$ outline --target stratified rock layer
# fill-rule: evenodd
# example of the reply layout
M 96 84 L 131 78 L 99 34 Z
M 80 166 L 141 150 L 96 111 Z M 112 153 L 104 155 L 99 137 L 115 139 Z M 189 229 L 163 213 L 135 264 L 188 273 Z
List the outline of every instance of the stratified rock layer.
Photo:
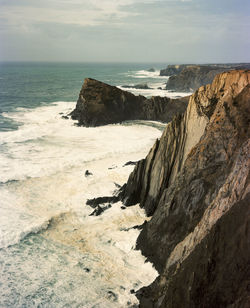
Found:
M 202 87 L 192 95 L 187 109 L 184 115 L 176 117 L 166 128 L 160 140 L 157 141 L 146 158 L 138 163 L 123 190 L 123 199 L 128 206 L 139 202 L 149 215 L 154 215 L 144 227 L 137 241 L 137 245 L 159 271 L 161 275 L 152 285 L 137 292 L 142 307 L 246 307 L 249 300 L 249 262 L 250 258 L 249 247 L 249 234 L 250 186 L 249 182 L 250 158 L 250 71 L 239 70 L 223 73 L 216 76 L 212 84 Z
M 173 116 L 178 113 L 182 113 L 185 111 L 188 101 L 188 97 L 176 99 L 172 99 L 165 97 L 153 97 L 148 99 L 143 96 L 136 96 L 131 93 L 90 78 L 86 78 L 80 92 L 76 107 L 71 114 L 72 118 L 79 121 L 79 125 L 88 126 L 96 126 L 114 123 L 117 123 L 128 120 L 156 120 L 164 122 L 168 122 L 172 120 Z

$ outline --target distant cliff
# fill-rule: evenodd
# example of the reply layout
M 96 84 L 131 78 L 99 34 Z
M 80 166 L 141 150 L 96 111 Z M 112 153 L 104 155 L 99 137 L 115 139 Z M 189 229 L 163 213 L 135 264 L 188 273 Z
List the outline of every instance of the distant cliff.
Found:
M 90 78 L 86 78 L 80 92 L 76 107 L 71 114 L 72 119 L 78 120 L 79 125 L 88 126 L 96 126 L 114 123 L 117 123 L 128 120 L 156 120 L 164 122 L 168 122 L 172 120 L 173 116 L 179 113 L 183 113 L 186 109 L 189 97 L 174 99 L 163 97 L 153 97 L 149 99 L 143 96 L 136 96 L 131 93 L 118 88 Z
M 165 76 L 171 76 L 167 82 L 166 87 L 167 90 L 173 90 L 183 92 L 190 92 L 194 91 L 203 85 L 210 84 L 213 80 L 216 75 L 220 73 L 235 69 L 245 69 L 250 68 L 250 64 L 246 64 L 222 64 L 200 65 L 194 65 L 190 64 L 182 65 L 169 65 L 167 68 L 160 71 L 160 75 Z
M 136 245 L 148 259 L 153 262 L 160 274 L 153 284 L 137 292 L 141 307 L 171 308 L 249 307 L 250 297 L 249 283 L 250 275 L 250 249 L 249 245 L 250 235 L 249 221 L 250 206 L 250 70 L 236 70 L 217 75 L 211 85 L 201 87 L 191 96 L 188 107 L 185 113 L 176 117 L 167 126 L 160 140 L 156 142 L 146 158 L 138 162 L 127 183 L 123 188 L 123 199 L 126 205 L 131 205 L 139 202 L 148 215 L 153 215 L 150 221 L 145 224 Z
M 161 69 L 160 72 L 160 76 L 170 76 L 179 74 L 182 70 L 190 66 L 195 66 L 191 64 L 182 64 L 180 65 L 168 65 L 165 69 Z

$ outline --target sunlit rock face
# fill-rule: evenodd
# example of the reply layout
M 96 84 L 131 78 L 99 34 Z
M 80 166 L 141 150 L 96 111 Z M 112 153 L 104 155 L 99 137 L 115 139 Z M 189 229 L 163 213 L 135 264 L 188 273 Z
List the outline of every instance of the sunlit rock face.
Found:
M 137 164 L 124 189 L 124 201 L 129 205 L 139 202 L 149 215 L 153 215 L 151 219 L 144 227 L 136 244 L 161 273 L 157 280 L 150 286 L 137 292 L 143 307 L 247 307 L 249 292 L 247 288 L 249 276 L 249 229 L 250 187 L 249 182 L 250 156 L 250 70 L 236 70 L 217 75 L 212 84 L 199 88 L 190 98 L 188 107 L 184 115 L 176 117 L 166 128 L 160 140 L 157 141 L 146 158 Z

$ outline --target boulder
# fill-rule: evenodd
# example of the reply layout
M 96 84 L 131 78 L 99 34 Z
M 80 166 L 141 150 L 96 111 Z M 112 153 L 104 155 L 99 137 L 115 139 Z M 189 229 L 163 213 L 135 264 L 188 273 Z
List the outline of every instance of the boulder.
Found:
M 88 170 L 86 170 L 85 173 L 85 177 L 87 177 L 91 175 L 94 175 Z

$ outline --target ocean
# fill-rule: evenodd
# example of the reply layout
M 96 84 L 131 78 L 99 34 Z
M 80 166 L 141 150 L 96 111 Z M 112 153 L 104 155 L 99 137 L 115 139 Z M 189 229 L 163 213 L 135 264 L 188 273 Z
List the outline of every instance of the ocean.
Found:
M 73 110 L 84 78 L 89 77 L 120 87 L 143 83 L 147 83 L 152 89 L 142 89 L 125 88 L 137 95 L 183 96 L 187 94 L 168 92 L 162 89 L 168 77 L 159 77 L 159 69 L 164 68 L 167 64 L 155 64 L 47 63 L 0 63 L 0 266 L 0 307 L 80 307 L 89 308 L 136 307 L 138 302 L 133 291 L 151 283 L 159 275 L 151 264 L 134 248 L 139 231 L 131 227 L 141 224 L 147 219 L 143 210 L 138 205 L 123 209 L 120 202 L 114 204 L 100 216 L 89 216 L 93 209 L 85 204 L 87 199 L 112 194 L 118 186 L 125 183 L 134 166 L 123 166 L 128 161 L 136 161 L 146 156 L 156 139 L 160 137 L 165 124 L 147 121 L 132 121 L 120 124 L 92 128 L 76 127 L 74 120 L 61 118 Z M 91 171 L 92 175 L 85 177 L 85 170 Z M 147 72 L 151 67 L 155 68 L 155 72 Z

